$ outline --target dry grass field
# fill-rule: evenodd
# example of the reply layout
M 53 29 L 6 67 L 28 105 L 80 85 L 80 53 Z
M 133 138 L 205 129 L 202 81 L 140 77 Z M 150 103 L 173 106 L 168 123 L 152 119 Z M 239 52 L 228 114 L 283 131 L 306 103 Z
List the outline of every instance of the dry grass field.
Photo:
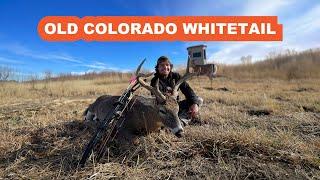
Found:
M 104 159 L 99 163 L 89 162 L 85 168 L 78 168 L 78 161 L 81 156 L 83 149 L 94 132 L 94 127 L 82 121 L 82 111 L 99 96 L 104 94 L 119 95 L 129 85 L 124 79 L 111 79 L 106 76 L 88 80 L 81 79 L 31 82 L 18 83 L 14 82 L 0 82 L 0 179 L 77 179 L 81 178 L 98 179 L 227 179 L 320 179 L 320 80 L 316 78 L 277 79 L 273 78 L 235 78 L 219 77 L 213 80 L 213 84 L 210 88 L 210 81 L 205 77 L 195 77 L 189 82 L 199 96 L 204 97 L 204 104 L 201 110 L 201 123 L 189 125 L 185 129 L 185 136 L 179 139 L 165 130 L 140 138 L 140 144 L 123 149 L 116 145 L 111 147 Z M 142 90 L 136 93 L 146 93 Z
M 195 77 L 190 82 L 195 91 L 205 99 L 201 115 L 202 123 L 191 125 L 185 128 L 185 137 L 180 139 L 165 131 L 142 138 L 138 146 L 132 146 L 130 150 L 111 149 L 109 154 L 99 165 L 90 163 L 84 169 L 76 168 L 83 149 L 94 131 L 92 127 L 83 123 L 81 114 L 88 104 L 94 101 L 97 96 L 104 94 L 119 94 L 126 88 L 127 83 L 116 83 L 112 84 L 104 83 L 102 79 L 96 80 L 77 80 L 61 82 L 38 83 L 32 88 L 30 84 L 6 83 L 1 84 L 0 124 L 0 177 L 14 179 L 24 178 L 28 179 L 69 178 L 115 178 L 138 179 L 153 178 L 157 179 L 196 178 L 202 179 L 207 178 L 237 179 L 252 178 L 282 179 L 301 178 L 320 178 L 320 80 L 296 80 L 292 81 L 276 80 L 235 80 L 224 78 L 216 78 L 211 89 L 209 80 L 204 77 Z

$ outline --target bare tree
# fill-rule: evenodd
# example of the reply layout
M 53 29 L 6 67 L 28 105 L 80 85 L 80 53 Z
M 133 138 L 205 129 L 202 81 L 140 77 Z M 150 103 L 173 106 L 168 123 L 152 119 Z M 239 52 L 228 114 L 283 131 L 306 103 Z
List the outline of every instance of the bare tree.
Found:
M 49 81 L 52 77 L 52 72 L 50 70 L 46 70 L 44 73 L 44 77 L 46 81 Z
M 31 87 L 31 89 L 35 89 L 35 85 L 38 79 L 39 79 L 37 74 L 32 74 L 29 76 L 29 80 Z
M 50 81 L 52 77 L 52 72 L 49 70 L 45 70 L 47 71 L 44 71 L 43 75 L 44 73 L 44 80 L 45 84 L 44 82 L 44 87 L 42 88 L 47 89 L 48 84 Z
M 252 62 L 252 56 L 250 55 L 246 56 L 242 56 L 241 59 L 242 64 L 251 64 Z
M 0 66 L 0 81 L 6 81 L 11 77 L 12 77 L 14 73 L 13 74 L 13 69 L 9 67 Z

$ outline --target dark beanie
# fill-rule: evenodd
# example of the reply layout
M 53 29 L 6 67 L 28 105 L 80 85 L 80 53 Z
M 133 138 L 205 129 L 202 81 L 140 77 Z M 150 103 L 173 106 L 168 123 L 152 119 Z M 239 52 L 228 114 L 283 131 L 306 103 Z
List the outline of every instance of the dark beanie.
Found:
M 171 65 L 171 63 L 168 57 L 164 56 L 160 56 L 162 57 L 159 57 L 157 61 L 157 65 L 163 62 L 168 61 Z

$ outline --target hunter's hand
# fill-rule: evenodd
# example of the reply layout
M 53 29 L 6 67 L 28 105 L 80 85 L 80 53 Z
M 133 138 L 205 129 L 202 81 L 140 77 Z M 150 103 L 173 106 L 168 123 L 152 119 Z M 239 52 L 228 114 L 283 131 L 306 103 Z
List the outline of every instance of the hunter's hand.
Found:
M 191 116 L 191 118 L 195 118 L 199 111 L 199 106 L 197 104 L 193 104 L 191 107 L 190 105 L 189 112 Z

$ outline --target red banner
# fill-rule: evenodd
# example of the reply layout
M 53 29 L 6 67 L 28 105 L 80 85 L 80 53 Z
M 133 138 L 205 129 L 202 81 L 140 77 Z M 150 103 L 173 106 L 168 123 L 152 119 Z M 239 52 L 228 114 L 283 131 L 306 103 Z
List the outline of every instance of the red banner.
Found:
M 38 25 L 38 33 L 43 40 L 50 41 L 75 41 L 79 40 L 92 41 L 282 41 L 283 32 L 282 29 L 282 24 L 278 24 L 277 20 L 277 16 L 168 16 L 164 17 L 160 16 L 88 16 L 81 18 L 73 16 L 48 16 L 41 19 Z

